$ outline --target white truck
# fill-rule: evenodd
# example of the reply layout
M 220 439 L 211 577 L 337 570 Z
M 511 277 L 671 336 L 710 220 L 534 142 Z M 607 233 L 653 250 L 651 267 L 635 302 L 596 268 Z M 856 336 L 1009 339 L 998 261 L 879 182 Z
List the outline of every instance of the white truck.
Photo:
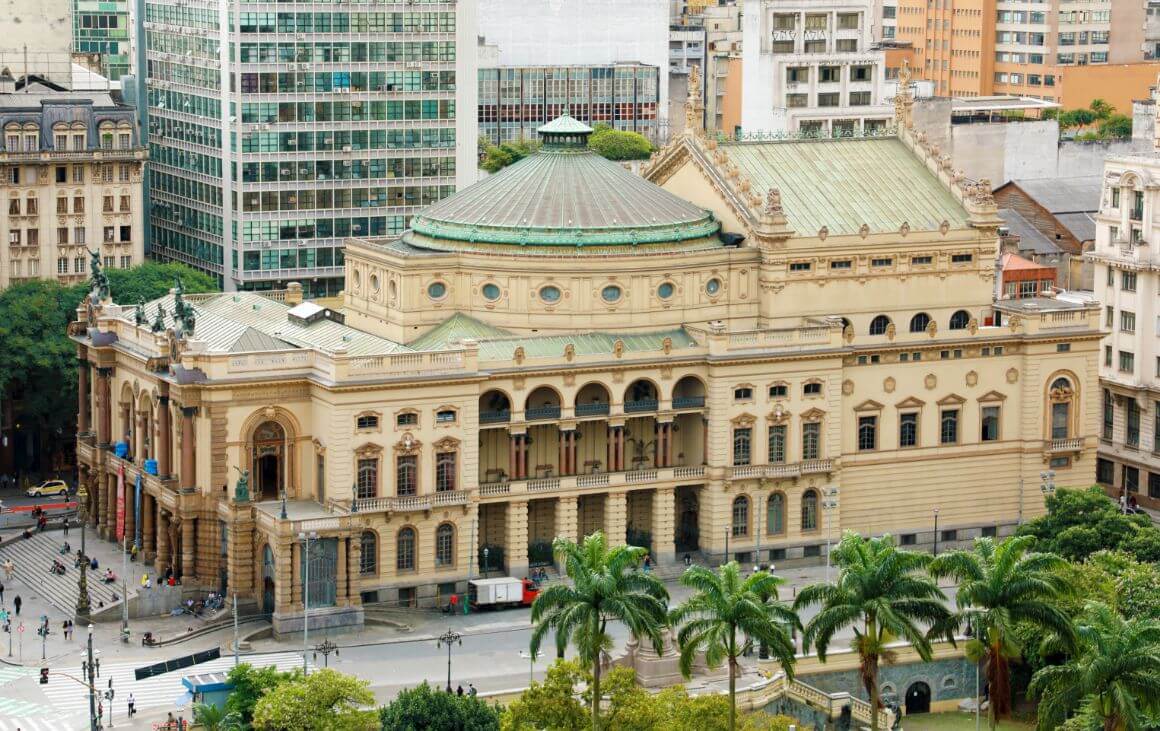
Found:
M 471 606 L 476 609 L 487 608 L 501 608 L 521 606 L 530 606 L 538 592 L 535 583 L 528 579 L 520 579 L 509 577 L 474 579 L 469 582 L 469 601 Z

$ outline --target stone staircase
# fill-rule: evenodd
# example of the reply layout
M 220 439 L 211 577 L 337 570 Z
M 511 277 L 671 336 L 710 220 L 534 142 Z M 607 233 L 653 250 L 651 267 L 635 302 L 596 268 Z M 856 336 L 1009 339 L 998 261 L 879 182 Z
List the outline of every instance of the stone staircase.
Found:
M 15 576 L 63 612 L 70 615 L 75 611 L 78 595 L 79 568 L 73 566 L 77 546 L 73 546 L 73 555 L 63 555 L 58 552 L 62 544 L 52 533 L 37 533 L 30 539 L 17 538 L 0 546 L 0 562 L 11 559 L 16 568 Z M 106 567 L 102 565 L 98 572 L 88 571 L 87 582 L 93 614 L 120 605 L 120 600 L 113 601 L 113 594 L 121 595 L 120 566 L 112 567 L 119 580 L 116 584 L 105 584 L 100 578 Z M 59 559 L 67 569 L 63 576 L 49 572 L 53 559 Z M 130 596 L 135 595 L 134 581 L 128 581 L 128 592 Z

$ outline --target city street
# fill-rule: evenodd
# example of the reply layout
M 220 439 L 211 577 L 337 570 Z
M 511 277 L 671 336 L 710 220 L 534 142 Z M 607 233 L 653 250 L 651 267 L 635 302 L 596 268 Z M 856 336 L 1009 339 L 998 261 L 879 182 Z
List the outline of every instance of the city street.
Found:
M 369 624 L 359 631 L 309 634 L 311 666 L 324 664 L 369 680 L 379 702 L 389 701 L 399 690 L 426 681 L 440 687 L 447 683 L 447 650 L 437 647 L 436 637 L 450 628 L 462 634 L 462 645 L 452 646 L 451 686 L 474 684 L 484 694 L 526 687 L 530 671 L 538 680 L 555 655 L 553 639 L 546 638 L 542 652 L 533 669 L 527 657 L 530 609 L 521 609 L 450 616 L 434 610 L 375 610 L 396 625 Z M 15 579 L 5 582 L 4 603 L 11 611 L 15 596 L 22 596 L 21 619 L 12 621 L 15 629 L 22 620 L 26 630 L 0 639 L 0 731 L 87 728 L 87 695 L 80 681 L 85 639 L 84 627 L 69 642 L 64 639 L 59 626 L 70 614 L 43 597 L 38 575 L 18 568 Z M 111 677 L 115 691 L 112 709 L 116 726 L 147 728 L 170 713 L 189 715 L 189 707 L 177 705 L 185 690 L 180 681 L 184 675 L 227 669 L 235 662 L 228 648 L 234 632 L 230 626 L 183 643 L 161 648 L 143 648 L 138 638 L 147 629 L 166 639 L 201 624 L 202 619 L 164 617 L 131 620 L 132 643 L 119 642 L 119 621 L 103 622 L 94 625 L 94 645 L 102 666 L 98 689 L 106 691 Z M 287 668 L 302 665 L 301 635 L 253 641 L 241 661 Z M 133 669 L 215 647 L 224 648 L 221 660 L 139 681 L 134 680 Z M 825 579 L 825 566 L 786 569 L 783 598 L 790 601 L 800 586 Z M 51 669 L 49 685 L 38 684 L 42 644 L 34 629 L 39 616 L 48 615 L 52 633 L 44 643 L 45 664 Z M 90 552 L 119 573 L 121 560 L 108 542 L 93 538 L 89 543 Z M 314 657 L 313 648 L 327 638 L 339 647 L 337 655 Z M 140 713 L 127 725 L 125 699 L 132 692 Z M 667 583 L 674 605 L 689 593 L 675 582 Z M 618 648 L 623 648 L 628 635 L 624 627 L 615 624 L 611 629 Z M 251 623 L 242 627 L 243 637 L 265 625 Z M 75 528 L 70 538 L 74 548 L 80 544 Z M 63 536 L 56 531 L 46 537 L 58 542 Z M 846 633 L 836 644 L 845 644 L 852 634 Z M 134 576 L 142 570 L 138 565 L 130 566 Z M 802 618 L 807 621 L 816 611 L 811 609 Z M 8 639 L 12 639 L 12 655 L 8 656 Z

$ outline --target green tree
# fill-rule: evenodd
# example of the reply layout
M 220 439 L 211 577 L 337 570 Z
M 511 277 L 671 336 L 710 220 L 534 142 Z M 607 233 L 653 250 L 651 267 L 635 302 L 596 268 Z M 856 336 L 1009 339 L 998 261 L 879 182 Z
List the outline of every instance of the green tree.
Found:
M 586 537 L 580 545 L 558 536 L 553 543 L 553 552 L 562 562 L 571 584 L 554 584 L 538 595 L 532 606 L 531 619 L 534 626 L 529 647 L 534 656 L 548 630 L 555 632 L 558 654 L 562 655 L 568 643 L 574 644 L 584 665 L 592 668 L 591 724 L 594 730 L 599 728 L 601 664 L 602 654 L 611 648 L 612 641 L 606 629 L 609 620 L 622 622 L 640 642 L 651 641 L 659 654 L 663 646 L 661 631 L 665 622 L 668 594 L 662 582 L 652 573 L 638 570 L 646 553 L 644 548 L 624 546 L 608 547 L 603 533 L 597 532 Z
M 240 718 L 237 713 L 228 712 L 225 707 L 207 703 L 198 703 L 193 706 L 194 722 L 207 731 L 229 731 L 240 728 Z
M 227 677 L 232 687 L 225 706 L 227 713 L 236 713 L 243 724 L 247 725 L 252 722 L 255 704 L 266 694 L 282 683 L 295 680 L 301 677 L 301 671 L 297 669 L 284 672 L 273 666 L 257 668 L 247 663 L 242 663 L 231 669 Z
M 1107 120 L 1115 111 L 1114 107 L 1101 98 L 1096 98 L 1091 101 L 1088 108 L 1095 116 L 1098 120 Z
M 831 554 L 832 561 L 840 570 L 837 582 L 812 584 L 799 591 L 794 607 L 797 611 L 812 605 L 820 605 L 820 611 L 807 623 L 803 636 L 803 647 L 815 646 L 820 660 L 824 661 L 830 643 L 836 633 L 848 627 L 854 630 L 853 650 L 859 655 L 861 677 L 872 705 L 871 729 L 877 731 L 880 696 L 878 677 L 880 662 L 891 662 L 893 658 L 886 645 L 898 637 L 910 643 L 925 662 L 932 657 L 929 637 L 949 631 L 950 613 L 945 605 L 945 596 L 924 570 L 930 560 L 930 556 L 897 548 L 891 536 L 865 538 L 851 531 L 846 533 Z M 922 625 L 931 628 L 924 633 Z
M 795 660 L 795 644 L 790 635 L 790 629 L 800 627 L 800 621 L 794 611 L 776 599 L 777 588 L 785 581 L 762 570 L 744 579 L 737 562 L 729 562 L 714 572 L 702 566 L 689 567 L 681 576 L 681 584 L 695 591 L 688 599 L 670 613 L 669 620 L 674 627 L 680 625 L 677 641 L 680 651 L 680 669 L 685 678 L 691 678 L 696 653 L 704 652 L 707 665 L 716 667 L 724 660 L 728 662 L 729 684 L 729 730 L 735 729 L 736 709 L 736 678 L 739 665 L 738 658 L 751 649 L 755 641 L 762 643 L 780 664 L 788 677 L 792 679 Z
M 219 288 L 214 278 L 207 274 L 180 263 L 147 262 L 139 266 L 128 269 L 109 268 L 104 270 L 109 279 L 111 295 L 115 302 L 125 305 L 134 305 L 142 298 L 149 301 L 166 295 L 174 285 L 176 279 L 180 277 L 185 293 L 216 292 Z
M 588 676 L 578 663 L 559 660 L 549 667 L 544 682 L 535 682 L 503 711 L 500 721 L 501 731 L 530 731 L 542 729 L 551 729 L 561 731 L 579 731 L 587 726 L 590 720 L 589 714 L 575 694 L 575 687 Z
M 1087 126 L 1095 122 L 1097 118 L 1096 113 L 1088 109 L 1073 109 L 1065 111 L 1058 115 L 1058 120 L 1061 128 L 1065 129 L 1070 128 Z
M 252 726 L 259 731 L 282 731 L 288 729 L 307 731 L 376 731 L 380 728 L 377 710 L 364 708 L 374 702 L 374 696 L 368 688 L 370 682 L 329 669 L 320 669 L 305 677 L 300 676 L 280 683 L 263 695 L 254 706 Z
M 614 129 L 606 124 L 597 124 L 588 140 L 588 147 L 606 159 L 617 161 L 628 160 L 648 159 L 653 151 L 653 147 L 646 137 L 634 132 Z
M 1160 532 L 1146 515 L 1123 515 L 1116 503 L 1095 486 L 1084 490 L 1061 489 L 1046 498 L 1047 513 L 1019 527 L 1017 534 L 1036 536 L 1036 548 L 1041 552 L 1057 554 L 1072 561 L 1082 561 L 1100 550 L 1122 550 L 1136 556 L 1137 549 L 1141 554 L 1138 558 L 1150 560 L 1160 542 Z
M 539 142 L 521 140 L 505 142 L 497 146 L 483 140 L 483 148 L 484 152 L 481 167 L 490 173 L 494 173 L 529 156 L 539 149 Z
M 1052 632 L 1069 642 L 1075 640 L 1069 616 L 1055 604 L 1068 588 L 1061 569 L 1067 563 L 1057 555 L 1029 552 L 1036 539 L 1032 536 L 1015 536 L 997 544 L 990 537 L 977 538 L 972 551 L 955 550 L 936 557 L 927 568 L 934 578 L 951 578 L 958 586 L 956 602 L 960 612 L 954 621 L 966 626 L 973 636 L 967 646 L 967 658 L 985 665 L 990 701 L 989 713 L 990 727 L 995 729 L 999 719 L 1008 716 L 1011 710 L 1010 661 L 1021 657 L 1023 648 L 1016 630 L 1017 623 L 1026 623 L 1043 632 Z
M 1150 619 L 1134 618 L 1126 619 L 1105 604 L 1092 602 L 1088 604 L 1077 629 L 1078 647 L 1064 664 L 1042 668 L 1033 676 L 1029 689 L 1029 696 L 1040 699 L 1038 710 L 1038 727 L 1043 730 L 1058 728 L 1066 716 L 1078 706 L 1099 719 L 1104 731 L 1132 731 L 1153 726 L 1160 713 L 1160 622 Z
M 455 729 L 459 731 L 499 731 L 500 709 L 472 695 L 458 695 L 433 689 L 425 682 L 415 688 L 404 690 L 390 703 L 380 710 L 381 727 L 385 731 L 441 731 L 445 729 Z
M 1101 120 L 1098 127 L 1100 136 L 1104 138 L 1129 138 L 1132 134 L 1132 119 L 1126 115 L 1116 113 L 1109 116 Z

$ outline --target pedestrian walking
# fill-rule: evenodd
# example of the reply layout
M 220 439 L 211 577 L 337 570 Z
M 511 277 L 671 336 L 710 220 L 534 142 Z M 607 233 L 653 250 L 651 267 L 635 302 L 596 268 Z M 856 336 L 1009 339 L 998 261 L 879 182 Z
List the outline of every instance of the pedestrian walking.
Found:
M 468 694 L 471 697 L 476 697 L 479 693 L 473 684 L 469 683 L 469 687 Z
M 21 606 L 23 602 L 21 597 L 18 594 L 14 599 L 15 616 L 20 617 Z
M 128 714 L 131 717 L 135 715 L 135 701 L 134 697 L 132 693 L 130 693 L 127 700 Z
M 15 573 L 15 565 L 9 557 L 0 565 L 3 569 L 5 575 L 5 579 L 10 581 Z
M 3 598 L 4 594 L 4 587 L 3 583 L 0 583 L 0 605 L 2 605 L 4 600 Z
M 100 659 L 99 657 L 95 659 L 95 665 L 96 677 L 99 678 L 100 676 Z
M 464 694 L 464 689 L 462 685 L 460 684 L 457 688 L 456 692 L 457 696 L 462 697 Z
M 66 620 L 62 622 L 62 634 L 66 642 L 69 638 L 68 621 Z
M 70 522 L 66 517 L 63 522 L 63 534 L 66 539 L 69 534 L 69 528 Z

